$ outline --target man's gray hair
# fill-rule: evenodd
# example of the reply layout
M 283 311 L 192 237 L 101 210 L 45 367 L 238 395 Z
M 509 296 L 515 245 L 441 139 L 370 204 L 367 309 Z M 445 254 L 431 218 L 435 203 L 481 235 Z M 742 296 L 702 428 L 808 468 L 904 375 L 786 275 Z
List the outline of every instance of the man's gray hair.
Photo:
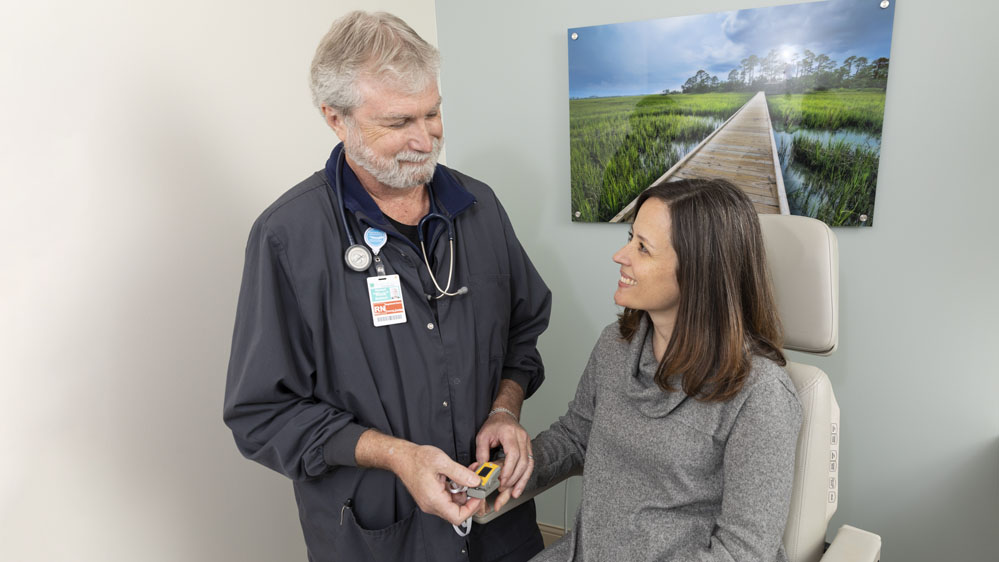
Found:
M 310 81 L 314 105 L 319 109 L 324 103 L 346 116 L 363 102 L 357 80 L 363 76 L 389 81 L 395 87 L 414 93 L 422 91 L 431 81 L 436 82 L 439 70 L 439 54 L 437 49 L 425 41 L 399 17 L 385 12 L 370 13 L 355 10 L 335 21 L 318 46 L 311 66 Z

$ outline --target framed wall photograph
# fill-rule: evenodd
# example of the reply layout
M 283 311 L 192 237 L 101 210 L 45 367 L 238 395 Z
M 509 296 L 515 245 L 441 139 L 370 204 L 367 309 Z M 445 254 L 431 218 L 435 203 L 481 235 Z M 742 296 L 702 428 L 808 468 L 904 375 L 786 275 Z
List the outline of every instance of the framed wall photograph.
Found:
M 832 226 L 871 226 L 873 222 L 894 10 L 894 0 L 830 0 L 815 2 L 568 29 L 571 194 L 572 220 L 584 222 L 625 222 L 633 219 L 635 197 L 650 185 L 682 179 L 717 177 L 732 181 L 749 195 L 759 212 L 812 216 Z

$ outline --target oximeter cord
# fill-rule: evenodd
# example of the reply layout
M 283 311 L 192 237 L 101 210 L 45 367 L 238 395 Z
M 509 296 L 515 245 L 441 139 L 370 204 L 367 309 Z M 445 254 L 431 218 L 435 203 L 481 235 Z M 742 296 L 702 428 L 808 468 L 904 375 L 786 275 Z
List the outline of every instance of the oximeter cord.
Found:
M 459 526 L 452 524 L 452 527 L 459 536 L 464 537 L 468 535 L 472 527 L 472 516 L 469 516 L 469 518 Z M 447 489 L 452 494 L 466 492 L 468 488 L 467 486 L 459 486 L 454 482 L 448 478 L 447 483 Z

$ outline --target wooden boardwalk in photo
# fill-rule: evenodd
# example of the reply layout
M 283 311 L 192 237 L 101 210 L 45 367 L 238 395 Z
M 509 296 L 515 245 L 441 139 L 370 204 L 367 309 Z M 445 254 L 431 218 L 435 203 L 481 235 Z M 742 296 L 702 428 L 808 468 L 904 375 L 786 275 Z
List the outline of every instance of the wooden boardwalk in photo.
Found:
M 780 166 L 767 104 L 764 92 L 758 92 L 754 97 L 651 185 L 691 178 L 719 178 L 728 180 L 746 192 L 759 213 L 789 214 Z M 610 221 L 613 222 L 631 222 L 634 218 L 636 201 L 632 201 Z

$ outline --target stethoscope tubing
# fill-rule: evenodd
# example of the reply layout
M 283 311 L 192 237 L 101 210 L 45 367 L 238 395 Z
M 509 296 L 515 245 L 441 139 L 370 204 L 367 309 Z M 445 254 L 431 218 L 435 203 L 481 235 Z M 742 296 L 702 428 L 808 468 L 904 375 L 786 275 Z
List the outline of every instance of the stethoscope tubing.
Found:
M 453 219 L 443 214 L 432 210 L 418 222 L 417 227 L 421 250 L 428 273 L 435 287 L 441 293 L 434 298 L 439 299 L 445 296 L 457 296 L 467 292 L 467 288 L 463 287 L 453 292 L 449 292 L 453 278 L 455 252 L 454 247 L 455 232 Z M 446 287 L 441 288 L 430 266 L 428 256 L 426 252 L 424 230 L 430 220 L 440 220 L 444 222 L 449 240 L 449 269 Z M 347 221 L 345 206 L 343 198 L 343 164 L 345 160 L 345 152 L 342 147 L 337 156 L 336 170 L 334 181 L 334 190 L 336 194 L 338 210 L 341 222 L 348 241 L 348 250 L 345 256 L 345 263 L 352 269 L 359 272 L 365 270 L 356 268 L 347 256 L 354 247 L 358 246 Z
M 347 237 L 349 246 L 354 246 L 356 242 L 348 225 L 346 215 L 342 192 L 342 170 L 345 159 L 345 153 L 342 148 L 338 155 L 336 166 L 335 187 L 335 191 L 337 198 L 339 214 Z

